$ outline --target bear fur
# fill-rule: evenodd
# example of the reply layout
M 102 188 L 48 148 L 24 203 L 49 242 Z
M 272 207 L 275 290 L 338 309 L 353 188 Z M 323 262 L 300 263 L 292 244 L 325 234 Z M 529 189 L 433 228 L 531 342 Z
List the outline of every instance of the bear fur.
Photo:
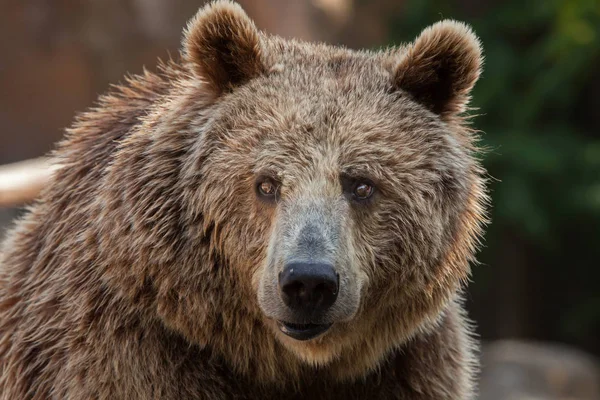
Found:
M 98 106 L 79 117 L 53 156 L 60 167 L 49 185 L 7 236 L 0 254 L 0 399 L 429 399 L 472 399 L 477 368 L 476 346 L 460 299 L 485 219 L 485 174 L 477 158 L 476 137 L 464 113 L 483 62 L 479 42 L 468 26 L 447 20 L 429 27 L 410 45 L 374 52 L 287 40 L 259 32 L 237 4 L 220 0 L 201 9 L 185 31 L 181 60 L 162 64 L 158 73 L 145 72 L 100 98 Z M 308 219 L 322 235 L 310 242 L 325 246 L 340 275 L 339 311 L 332 311 L 332 327 L 321 337 L 305 341 L 294 340 L 280 332 L 273 317 L 283 312 L 274 286 L 281 258 L 293 250 L 295 233 Z M 360 202 L 344 191 L 345 178 L 368 179 L 376 190 L 368 202 Z M 257 175 L 278 181 L 276 201 L 261 201 L 256 192 Z

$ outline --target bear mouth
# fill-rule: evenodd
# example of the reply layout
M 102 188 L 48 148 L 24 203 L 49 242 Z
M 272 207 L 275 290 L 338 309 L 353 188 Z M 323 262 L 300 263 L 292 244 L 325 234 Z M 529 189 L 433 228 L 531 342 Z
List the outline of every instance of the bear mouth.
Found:
M 329 330 L 329 328 L 333 325 L 332 323 L 324 324 L 300 324 L 292 323 L 281 321 L 277 321 L 278 326 L 281 332 L 290 337 L 297 340 L 302 341 L 313 339 Z

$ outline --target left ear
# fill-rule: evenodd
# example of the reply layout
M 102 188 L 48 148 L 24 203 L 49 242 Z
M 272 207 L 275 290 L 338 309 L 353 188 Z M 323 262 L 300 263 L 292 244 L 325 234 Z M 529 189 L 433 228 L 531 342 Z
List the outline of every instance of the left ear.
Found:
M 483 58 L 479 39 L 468 26 L 462 23 L 450 20 L 444 20 L 433 25 L 423 31 L 420 35 L 408 48 L 396 68 L 394 74 L 394 82 L 397 87 L 411 94 L 415 100 L 423 105 L 433 112 L 443 117 L 463 112 L 470 99 L 470 93 L 480 74 Z
M 183 41 L 184 57 L 196 75 L 207 81 L 214 92 L 220 95 L 255 78 L 264 72 L 265 68 L 262 62 L 262 50 L 258 31 L 252 21 L 238 4 L 228 0 L 219 0 L 211 3 L 202 8 L 188 24 Z

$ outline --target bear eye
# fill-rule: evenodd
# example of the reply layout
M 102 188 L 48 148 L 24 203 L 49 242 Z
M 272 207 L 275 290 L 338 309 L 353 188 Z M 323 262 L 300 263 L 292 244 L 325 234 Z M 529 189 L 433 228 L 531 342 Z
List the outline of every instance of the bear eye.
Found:
M 259 188 L 260 193 L 265 196 L 270 196 L 275 195 L 276 189 L 275 185 L 273 183 L 266 181 L 260 183 Z
M 265 200 L 271 201 L 275 199 L 279 188 L 279 184 L 272 179 L 267 177 L 262 177 L 258 179 L 256 186 L 257 194 Z
M 374 187 L 370 184 L 365 182 L 359 182 L 355 187 L 353 193 L 355 197 L 359 200 L 365 200 L 371 197 L 374 191 Z
M 369 178 L 358 176 L 354 176 L 344 172 L 340 176 L 340 181 L 344 194 L 350 200 L 359 203 L 369 203 L 377 190 L 376 186 Z

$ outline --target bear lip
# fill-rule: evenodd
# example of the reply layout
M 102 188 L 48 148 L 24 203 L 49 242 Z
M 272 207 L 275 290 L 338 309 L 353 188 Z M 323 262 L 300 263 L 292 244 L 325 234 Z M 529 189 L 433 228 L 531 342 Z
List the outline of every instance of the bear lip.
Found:
M 281 321 L 277 321 L 278 326 L 281 332 L 288 336 L 292 338 L 300 341 L 304 341 L 312 339 L 326 332 L 333 325 L 332 323 L 322 324 L 298 324 Z

